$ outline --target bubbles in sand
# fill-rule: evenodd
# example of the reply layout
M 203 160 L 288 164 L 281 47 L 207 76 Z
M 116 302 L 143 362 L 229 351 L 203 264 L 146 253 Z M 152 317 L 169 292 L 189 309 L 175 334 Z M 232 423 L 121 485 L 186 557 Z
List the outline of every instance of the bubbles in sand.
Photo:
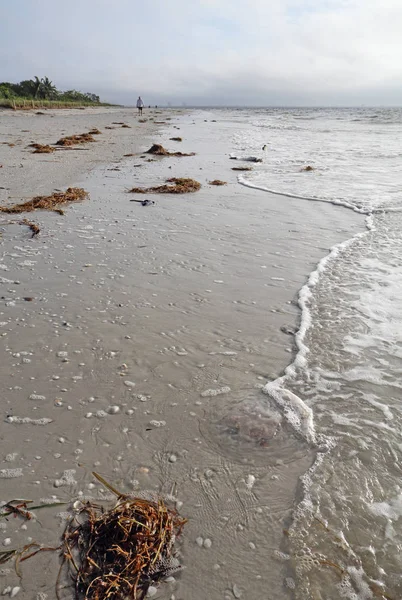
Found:
M 1 469 L 0 472 L 0 478 L 7 479 L 22 477 L 23 476 L 23 472 L 21 468 L 16 468 L 14 469 Z
M 30 424 L 42 426 L 46 425 L 53 422 L 53 419 L 47 418 L 46 417 L 37 419 L 34 419 L 27 417 L 9 416 L 6 418 L 6 422 L 13 424 Z
M 31 400 L 41 401 L 46 400 L 46 397 L 42 395 L 39 395 L 34 393 L 30 395 L 29 398 Z
M 224 387 L 216 389 L 208 389 L 201 393 L 202 398 L 203 397 L 214 397 L 220 395 L 229 393 L 232 389 L 228 386 L 224 386 Z
M 64 471 L 62 476 L 60 479 L 56 479 L 54 482 L 54 487 L 59 488 L 59 487 L 70 486 L 75 485 L 77 482 L 74 478 L 76 471 L 75 469 L 69 469 Z
M 158 428 L 166 426 L 166 421 L 160 420 L 162 421 L 152 420 L 150 422 L 151 427 L 152 426 Z
M 17 458 L 18 454 L 19 453 L 10 453 L 6 455 L 5 460 L 7 462 L 12 462 Z

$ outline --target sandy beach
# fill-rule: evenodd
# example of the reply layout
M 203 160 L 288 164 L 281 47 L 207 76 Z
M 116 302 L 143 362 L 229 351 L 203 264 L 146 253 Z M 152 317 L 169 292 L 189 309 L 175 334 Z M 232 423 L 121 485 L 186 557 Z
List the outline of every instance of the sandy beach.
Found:
M 146 490 L 175 495 L 178 511 L 188 519 L 180 545 L 182 572 L 158 590 L 158 598 L 205 600 L 237 598 L 293 598 L 293 561 L 288 557 L 286 532 L 298 495 L 299 478 L 313 462 L 315 448 L 302 441 L 260 388 L 280 375 L 294 354 L 293 336 L 300 316 L 296 296 L 311 270 L 333 245 L 351 237 L 363 223 L 363 216 L 323 203 L 318 211 L 306 202 L 240 186 L 218 111 L 145 110 L 141 124 L 134 109 L 45 110 L 45 113 L 0 111 L 0 205 L 9 205 L 71 186 L 84 187 L 90 199 L 65 207 L 65 215 L 42 211 L 27 215 L 42 229 L 34 239 L 16 215 L 0 214 L 0 373 L 2 405 L 0 470 L 2 502 L 16 497 L 48 502 L 87 498 L 103 501 L 109 496 L 91 474 L 94 469 L 120 489 L 133 494 Z M 9 564 L 1 566 L 0 588 L 20 586 L 19 598 L 52 600 L 58 557 L 48 554 L 25 562 L 21 582 Z M 8 539 L 13 549 L 30 541 L 57 545 L 67 514 L 67 507 L 43 509 L 25 528 L 19 520 L 0 521 L 0 546 Z M 161 185 L 168 177 L 189 177 L 201 182 L 200 192 L 183 195 L 139 195 L 127 193 L 134 186 Z M 61 136 L 84 133 L 95 126 L 102 132 L 93 143 L 47 155 L 33 155 L 29 143 L 55 143 Z M 197 153 L 190 157 L 154 157 L 143 153 L 155 142 L 174 152 Z M 228 183 L 217 188 L 208 183 L 216 178 Z M 134 201 L 146 198 L 156 202 L 148 207 Z

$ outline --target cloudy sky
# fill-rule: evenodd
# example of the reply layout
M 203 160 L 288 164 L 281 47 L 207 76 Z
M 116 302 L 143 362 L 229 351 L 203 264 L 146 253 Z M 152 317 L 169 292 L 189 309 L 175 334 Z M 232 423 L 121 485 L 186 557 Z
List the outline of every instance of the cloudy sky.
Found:
M 98 93 L 105 100 L 132 104 L 140 93 L 146 104 L 247 105 L 402 105 L 402 0 L 140 0 L 0 0 L 0 81 L 14 81 L 46 75 L 61 89 L 76 89 Z

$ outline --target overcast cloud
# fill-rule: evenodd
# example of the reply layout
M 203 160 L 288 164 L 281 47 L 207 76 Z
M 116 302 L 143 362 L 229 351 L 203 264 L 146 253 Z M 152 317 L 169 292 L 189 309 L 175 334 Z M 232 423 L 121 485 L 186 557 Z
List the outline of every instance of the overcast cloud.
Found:
M 319 105 L 402 104 L 402 0 L 91 0 L 11 0 L 0 0 L 0 80 L 13 81 L 46 75 L 61 89 L 76 89 L 98 93 L 102 99 L 122 103 L 133 103 L 140 93 L 146 104 L 181 103 L 205 105 Z

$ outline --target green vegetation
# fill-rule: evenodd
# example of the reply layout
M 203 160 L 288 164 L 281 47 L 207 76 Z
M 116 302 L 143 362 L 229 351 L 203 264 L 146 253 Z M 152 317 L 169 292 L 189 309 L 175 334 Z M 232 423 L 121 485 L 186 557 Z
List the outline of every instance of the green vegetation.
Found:
M 101 105 L 99 96 L 92 93 L 83 93 L 75 90 L 59 91 L 48 77 L 40 78 L 35 75 L 34 79 L 22 81 L 19 83 L 0 82 L 0 107 L 21 108 L 45 108 L 49 107 L 60 108 L 66 108 L 80 106 L 84 106 Z

